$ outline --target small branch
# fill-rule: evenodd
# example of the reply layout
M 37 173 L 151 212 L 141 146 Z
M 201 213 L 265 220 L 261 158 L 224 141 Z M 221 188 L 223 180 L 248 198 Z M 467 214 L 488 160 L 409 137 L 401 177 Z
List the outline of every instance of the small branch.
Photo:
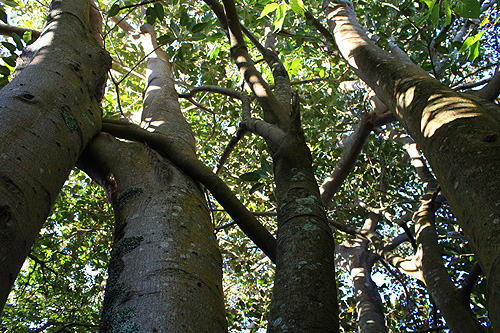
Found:
M 240 127 L 235 134 L 231 139 L 229 142 L 220 158 L 216 168 L 215 174 L 219 175 L 222 170 L 225 163 L 236 146 L 237 144 L 244 136 L 248 131 L 246 128 L 242 128 Z
M 468 302 L 470 298 L 470 295 L 474 286 L 475 286 L 482 272 L 482 270 L 478 262 L 476 262 L 473 266 L 467 277 L 465 279 L 462 284 L 462 286 L 459 290 L 459 293 L 462 298 Z
M 188 99 L 194 97 L 194 95 L 200 92 L 207 92 L 216 93 L 242 100 L 242 94 L 244 93 L 234 90 L 223 87 L 207 85 L 203 85 L 194 88 L 189 91 L 188 93 L 178 94 L 179 98 L 183 98 Z
M 249 55 L 245 44 L 234 1 L 230 0 L 224 0 L 224 9 L 217 0 L 204 0 L 212 8 L 229 37 L 231 49 L 231 55 L 239 69 L 241 74 L 252 91 L 256 96 L 264 112 L 264 120 L 275 124 L 288 122 L 289 117 L 282 105 L 276 98 L 268 84 L 263 78 L 260 72 L 255 68 L 254 64 Z
M 321 198 L 324 206 L 328 207 L 334 195 L 340 188 L 343 182 L 354 168 L 358 158 L 363 148 L 366 141 L 374 126 L 374 121 L 377 117 L 375 113 L 363 114 L 359 125 L 352 135 L 352 137 L 341 158 L 336 165 L 332 174 L 328 176 L 320 187 Z
M 120 115 L 121 113 L 122 117 L 126 117 L 124 113 L 121 104 L 120 93 L 119 84 L 121 83 L 116 81 L 111 73 L 109 73 L 109 75 L 112 81 L 116 91 L 117 101 L 118 106 L 120 111 Z
M 0 35 L 7 36 L 11 37 L 13 33 L 15 33 L 22 38 L 25 33 L 27 32 L 31 32 L 32 34 L 32 39 L 34 40 L 38 38 L 42 32 L 35 30 L 18 27 L 8 25 L 4 24 L 0 24 Z
M 481 97 L 491 102 L 493 102 L 500 94 L 500 63 L 492 77 L 491 77 L 486 85 L 478 91 L 473 92 L 475 93 Z
M 305 11 L 305 18 L 310 21 L 315 28 L 321 33 L 332 46 L 337 47 L 334 37 L 331 32 L 318 21 L 309 11 Z

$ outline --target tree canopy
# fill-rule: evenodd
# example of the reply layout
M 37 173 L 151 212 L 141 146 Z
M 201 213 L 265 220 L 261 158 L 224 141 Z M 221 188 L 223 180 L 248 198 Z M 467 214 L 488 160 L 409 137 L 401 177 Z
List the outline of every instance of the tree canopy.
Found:
M 459 0 L 389 1 L 276 1 L 270 0 L 140 1 L 100 1 L 97 5 L 102 17 L 102 46 L 113 59 L 102 104 L 103 131 L 126 141 L 140 141 L 201 184 L 222 259 L 222 285 L 228 329 L 232 332 L 280 331 L 282 316 L 279 312 L 280 296 L 294 299 L 291 282 L 330 278 L 321 274 L 331 273 L 331 286 L 337 293 L 324 295 L 336 308 L 339 327 L 330 327 L 331 331 L 351 332 L 400 331 L 417 332 L 444 331 L 469 324 L 479 331 L 500 323 L 494 298 L 500 288 L 495 269 L 499 251 L 494 249 L 500 205 L 490 189 L 499 186 L 499 176 L 489 166 L 498 166 L 499 151 L 500 110 L 496 104 L 499 92 L 499 9 L 497 1 Z M 5 305 L 1 330 L 16 332 L 82 332 L 99 331 L 105 288 L 115 273 L 106 271 L 117 242 L 114 213 L 131 198 L 111 198 L 108 182 L 93 181 L 75 166 L 61 190 L 21 270 Z M 133 123 L 143 122 L 147 96 L 156 90 L 147 60 L 160 49 L 168 60 L 182 114 L 194 135 L 197 160 L 203 168 L 190 158 L 182 138 L 169 138 L 180 124 L 166 130 L 165 140 L 132 126 L 127 135 L 117 129 L 126 119 Z M 1 0 L 0 29 L 3 35 L 0 85 L 5 86 L 24 70 L 22 52 L 41 35 L 49 11 L 50 1 Z M 310 260 L 318 259 L 316 266 L 329 265 L 322 253 L 330 253 L 335 269 L 316 269 L 291 275 L 289 266 L 302 239 L 313 235 L 284 230 L 296 216 L 313 216 L 313 222 L 300 220 L 302 231 L 314 232 L 324 217 L 325 227 L 314 236 L 325 245 L 330 241 L 323 234 L 333 235 L 332 245 L 320 249 Z M 438 117 L 443 106 L 456 119 L 458 132 L 480 138 L 484 151 L 479 149 L 473 170 L 466 161 L 448 158 L 449 143 L 463 148 L 465 141 L 427 140 L 452 120 Z M 492 198 L 472 203 L 470 209 L 460 201 L 462 188 L 470 186 L 469 176 L 482 173 L 493 182 L 476 185 Z M 482 106 L 493 129 L 481 132 L 464 122 L 474 116 L 459 113 L 474 103 Z M 297 171 L 307 162 L 319 191 L 304 185 L 303 196 L 295 196 L 293 182 L 305 174 Z M 282 146 L 291 131 L 306 141 L 291 158 Z M 215 173 L 251 213 L 249 218 L 237 207 L 216 181 Z M 366 55 L 348 43 L 356 38 L 381 54 Z M 420 91 L 429 90 L 422 111 L 414 111 Z M 96 179 L 83 159 L 95 152 L 84 153 L 76 165 Z M 144 37 L 151 30 L 156 36 L 152 45 L 145 47 Z M 476 209 L 491 217 L 480 222 L 475 219 Z M 463 166 L 471 174 L 447 175 Z M 293 266 L 308 266 L 306 259 L 297 259 Z M 310 300 L 319 310 L 324 300 Z M 182 241 L 164 236 L 174 246 Z M 483 233 L 472 234 L 481 222 Z M 292 198 L 303 206 L 291 207 Z M 324 212 L 315 214 L 317 207 L 325 207 Z M 399 66 L 392 74 L 392 61 Z M 260 224 L 256 230 L 252 214 Z

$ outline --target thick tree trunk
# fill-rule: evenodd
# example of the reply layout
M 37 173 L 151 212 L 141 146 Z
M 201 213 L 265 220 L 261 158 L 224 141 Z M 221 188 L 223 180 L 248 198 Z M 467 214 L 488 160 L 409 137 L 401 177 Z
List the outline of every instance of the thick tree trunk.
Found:
M 94 135 L 100 130 L 101 112 L 99 105 L 103 92 L 107 72 L 111 64 L 110 58 L 100 46 L 94 35 L 100 27 L 99 15 L 87 0 L 69 1 L 54 1 L 42 36 L 26 50 L 18 65 L 14 79 L 0 91 L 0 309 L 4 305 L 13 283 L 58 193 L 81 152 Z
M 464 232 L 469 238 L 478 260 L 488 280 L 488 299 L 489 317 L 494 327 L 500 328 L 500 193 L 498 189 L 500 182 L 500 110 L 497 106 L 470 95 L 457 93 L 444 86 L 421 69 L 412 63 L 392 55 L 378 48 L 366 35 L 363 29 L 356 20 L 350 3 L 343 1 L 325 1 L 324 5 L 330 25 L 342 55 L 349 63 L 358 76 L 369 85 L 396 116 L 414 139 L 428 160 Z
M 213 231 L 210 215 L 200 185 L 166 159 L 143 144 L 120 142 L 106 134 L 102 134 L 93 140 L 81 161 L 81 166 L 106 189 L 115 212 L 116 220 L 115 239 L 109 267 L 109 276 L 101 321 L 101 332 L 111 332 L 128 329 L 144 332 L 227 332 L 222 287 L 222 260 Z M 194 153 L 194 137 L 180 110 L 171 70 L 166 54 L 157 48 L 153 29 L 147 25 L 142 28 L 142 42 L 146 54 L 150 54 L 147 60 L 148 76 L 142 115 L 143 125 L 151 131 L 165 135 L 181 143 L 184 148 Z
M 338 332 L 338 313 L 333 255 L 334 251 L 332 233 L 327 223 L 325 212 L 311 166 L 311 156 L 301 132 L 287 131 L 279 148 L 273 155 L 278 203 L 278 227 L 276 272 L 267 332 Z
M 222 290 L 221 258 L 213 232 L 209 211 L 199 184 L 190 178 L 160 155 L 143 144 L 121 142 L 106 134 L 102 133 L 94 139 L 82 157 L 80 166 L 105 188 L 115 212 L 116 221 L 115 238 L 109 266 L 109 273 L 101 320 L 101 332 L 129 331 L 140 332 L 227 332 Z

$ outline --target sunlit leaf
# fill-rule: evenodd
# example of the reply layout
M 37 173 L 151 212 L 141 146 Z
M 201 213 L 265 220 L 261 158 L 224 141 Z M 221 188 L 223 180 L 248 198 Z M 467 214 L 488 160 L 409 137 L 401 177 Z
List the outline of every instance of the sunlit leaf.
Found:
M 304 4 L 302 0 L 291 0 L 290 2 L 290 6 L 291 8 L 295 13 L 300 15 L 303 16 L 305 12 L 305 8 Z
M 277 3 L 270 3 L 268 4 L 267 4 L 261 13 L 259 17 L 259 19 L 262 18 L 270 13 L 274 11 L 278 8 L 279 4 Z

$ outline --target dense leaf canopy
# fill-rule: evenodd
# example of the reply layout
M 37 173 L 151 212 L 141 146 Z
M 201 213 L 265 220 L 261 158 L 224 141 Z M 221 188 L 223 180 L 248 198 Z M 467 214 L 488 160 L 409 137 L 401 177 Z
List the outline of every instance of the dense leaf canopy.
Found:
M 155 25 L 158 43 L 166 50 L 173 64 L 183 113 L 195 135 L 199 159 L 214 169 L 232 136 L 237 132 L 241 116 L 241 101 L 203 89 L 190 95 L 193 87 L 218 86 L 238 91 L 248 90 L 231 58 L 226 35 L 216 16 L 203 1 L 146 1 L 142 7 L 134 0 L 105 1 L 99 3 L 103 16 L 105 49 L 114 57 L 102 110 L 107 118 L 137 117 L 142 107 L 146 56 L 137 38 L 137 29 L 145 22 Z M 3 315 L 2 330 L 14 332 L 80 332 L 97 331 L 113 230 L 113 213 L 102 190 L 75 168 L 60 194 L 46 223 L 16 282 Z M 237 4 L 241 23 L 263 44 L 270 30 L 276 32 L 275 49 L 288 72 L 301 106 L 301 119 L 313 160 L 313 166 L 318 185 L 322 183 L 343 157 L 364 115 L 375 111 L 371 90 L 362 84 L 349 84 L 358 79 L 340 56 L 331 37 L 318 31 L 316 23 L 327 26 L 320 1 L 239 0 Z M 495 1 L 460 0 L 456 1 L 358 1 L 352 1 L 359 21 L 372 34 L 371 38 L 383 49 L 403 51 L 411 60 L 445 84 L 459 91 L 481 88 L 492 75 L 499 60 L 498 5 Z M 373 128 L 353 169 L 334 196 L 327 212 L 336 242 L 337 280 L 341 329 L 346 332 L 357 331 L 357 311 L 350 271 L 352 263 L 349 250 L 360 237 L 357 232 L 371 213 L 381 217 L 376 230 L 384 245 L 414 229 L 412 219 L 430 182 L 415 171 L 427 160 L 417 153 L 411 139 L 396 121 Z M 231 332 L 262 332 L 266 328 L 274 274 L 273 264 L 241 231 L 212 196 L 207 194 L 217 238 L 222 252 L 227 316 Z M 370 242 L 367 253 L 375 256 L 372 274 L 383 302 L 387 328 L 391 331 L 413 331 L 447 325 L 423 283 L 375 255 L 376 249 Z M 220 175 L 238 197 L 272 233 L 275 229 L 276 204 L 272 159 L 263 139 L 247 133 L 231 153 Z M 439 207 L 435 216 L 435 224 L 444 265 L 456 287 L 465 284 L 477 260 L 444 198 L 436 192 Z M 0 13 L 5 24 L 41 31 L 50 1 L 3 0 Z M 22 48 L 37 36 L 34 32 L 4 38 L 1 51 L 5 63 L 0 67 L 1 85 L 7 84 Z M 485 302 L 485 283 L 480 276 L 470 296 L 473 313 L 484 326 L 488 324 Z M 264 78 L 273 85 L 273 76 L 256 48 L 248 41 L 250 54 Z M 417 253 L 409 240 L 391 250 L 394 255 L 409 259 Z M 260 117 L 261 108 L 253 101 L 252 114 Z

